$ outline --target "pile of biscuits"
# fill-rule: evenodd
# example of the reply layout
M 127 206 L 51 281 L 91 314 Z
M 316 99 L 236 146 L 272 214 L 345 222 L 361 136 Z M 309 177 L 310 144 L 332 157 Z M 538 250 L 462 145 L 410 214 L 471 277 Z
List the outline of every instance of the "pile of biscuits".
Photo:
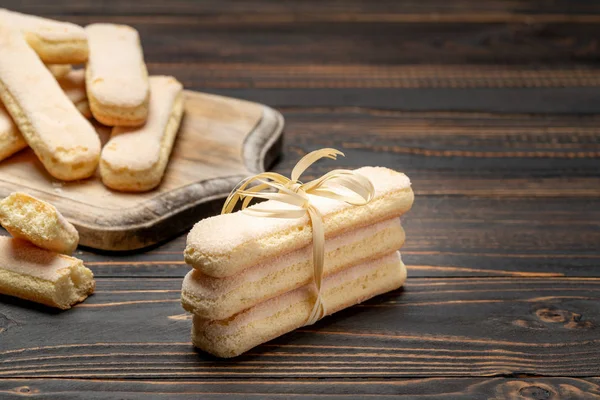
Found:
M 183 87 L 175 78 L 166 76 L 148 76 L 138 32 L 129 26 L 109 24 L 92 24 L 84 28 L 76 25 L 0 9 L 0 99 L 3 104 L 0 108 L 0 161 L 28 146 L 33 150 L 49 174 L 58 179 L 68 181 L 91 177 L 99 166 L 102 182 L 109 188 L 122 191 L 146 191 L 156 187 L 164 174 L 183 112 Z M 113 127 L 110 140 L 101 149 L 101 141 L 88 118 L 92 117 L 102 124 Z M 71 65 L 84 64 L 85 69 L 72 69 Z
M 0 201 L 0 223 L 14 238 L 0 236 L 0 294 L 13 296 L 62 309 L 69 309 L 73 305 L 86 299 L 95 289 L 94 275 L 79 259 L 69 256 L 78 245 L 79 237 L 77 230 L 64 218 L 54 206 L 26 194 L 16 192 Z
M 257 217 L 243 212 L 235 212 L 202 220 L 196 224 L 187 237 L 187 244 L 184 254 L 186 262 L 193 268 L 184 279 L 181 295 L 183 308 L 193 314 L 192 342 L 199 348 L 219 357 L 234 357 L 258 345 L 304 325 L 309 318 L 318 294 L 314 283 L 312 227 L 308 217 L 294 219 Z M 401 173 L 382 167 L 364 167 L 354 171 L 371 181 L 374 188 L 374 198 L 367 205 L 353 205 L 327 198 L 314 196 L 309 199 L 322 216 L 325 234 L 323 280 L 320 295 L 327 315 L 402 286 L 406 278 L 406 269 L 401 260 L 399 250 L 404 243 L 405 235 L 399 217 L 411 208 L 414 198 L 408 177 Z M 270 200 L 260 205 L 265 209 L 285 208 L 289 205 Z

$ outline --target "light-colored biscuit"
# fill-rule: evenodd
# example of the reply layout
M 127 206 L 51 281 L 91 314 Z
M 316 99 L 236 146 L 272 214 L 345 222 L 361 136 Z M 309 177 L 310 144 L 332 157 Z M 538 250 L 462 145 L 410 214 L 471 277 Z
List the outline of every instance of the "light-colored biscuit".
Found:
M 87 118 L 91 118 L 92 116 L 87 97 L 85 82 L 85 72 L 82 68 L 81 69 L 73 70 L 65 76 L 57 80 L 63 91 L 81 113 L 81 114 Z
M 237 356 L 256 346 L 303 326 L 310 314 L 315 300 L 314 285 L 307 285 L 252 307 L 226 320 L 206 320 L 197 316 L 193 316 L 192 341 L 195 346 L 218 357 L 228 358 Z M 383 293 L 399 288 L 406 281 L 406 268 L 401 261 L 399 253 L 395 252 L 378 259 L 343 270 L 323 280 L 322 296 L 328 315 L 366 300 Z
M 48 68 L 48 69 L 56 79 L 59 79 L 64 77 L 68 75 L 72 70 L 72 66 L 69 64 L 49 64 L 45 66 Z
M 91 113 L 87 99 L 87 95 L 85 89 L 85 75 L 83 70 L 75 70 L 71 71 L 71 66 L 67 64 L 63 65 L 52 65 L 48 67 L 66 67 L 67 74 L 61 78 L 57 78 L 59 84 L 67 96 L 74 104 L 81 113 L 87 118 L 91 118 Z M 10 116 L 2 103 L 0 103 L 0 161 L 29 146 L 21 134 L 18 128 Z M 52 68 L 49 68 L 54 75 Z M 58 68 L 54 68 L 58 73 Z
M 20 33 L 0 26 L 0 97 L 28 144 L 34 151 L 49 173 L 56 178 L 64 180 L 74 180 L 86 178 L 93 174 L 98 163 L 100 152 L 100 142 L 96 133 L 89 121 L 85 119 L 61 89 L 56 80 L 25 41 Z
M 90 55 L 86 70 L 86 78 L 88 97 L 92 113 L 99 122 L 111 126 L 139 126 L 147 120 L 150 91 L 147 71 L 138 32 L 133 28 L 125 25 L 105 24 L 92 24 L 85 28 L 89 39 Z
M 11 11 L 4 9 L 0 9 L 0 24 L 20 30 L 23 34 L 28 43 L 45 63 L 50 64 L 78 64 L 86 62 L 88 57 L 88 48 L 87 37 L 84 29 L 77 25 L 71 23 L 58 21 Z
M 68 222 L 54 206 L 48 203 L 24 193 L 15 192 L 0 201 L 0 223 L 13 237 L 27 240 L 40 247 L 63 254 L 71 254 L 77 246 L 79 241 L 79 235 L 74 226 Z
M 186 262 L 207 275 L 220 278 L 234 275 L 245 269 L 276 256 L 300 249 L 312 242 L 312 228 L 307 217 L 292 219 L 257 217 L 240 212 L 215 216 L 202 220 L 195 225 L 188 235 L 184 255 Z M 312 203 L 322 213 L 326 238 L 330 237 L 384 220 L 400 216 L 409 210 L 415 198 L 410 186 L 410 181 L 406 175 L 383 167 L 363 167 L 355 171 L 371 180 L 375 189 L 375 196 L 367 205 L 355 206 L 340 201 L 309 195 Z M 289 205 L 275 201 L 262 202 L 260 206 L 281 209 L 290 209 Z
M 0 161 L 27 147 L 27 143 L 21 134 L 18 128 L 10 116 L 2 103 L 0 103 Z M 83 115 L 87 118 L 91 118 L 91 113 L 87 99 L 87 95 L 85 89 L 85 79 L 83 70 L 76 70 L 71 72 L 64 77 L 57 80 L 65 93 Z M 52 65 L 56 67 L 62 67 L 62 65 Z M 66 64 L 69 68 L 70 71 L 70 65 Z
M 70 72 L 62 78 L 57 78 L 60 86 L 68 97 L 83 116 L 91 119 L 92 115 L 85 90 L 85 73 L 82 69 L 71 71 L 71 67 L 68 63 L 64 65 L 56 64 L 51 67 L 61 67 L 66 66 Z M 2 103 L 0 103 L 0 162 L 19 151 L 27 147 L 27 143 Z
M 199 270 L 193 270 L 188 273 L 183 282 L 181 296 L 183 308 L 188 311 L 205 319 L 214 320 L 222 320 L 262 302 L 310 283 L 313 278 L 312 245 L 281 256 L 247 269 L 236 275 L 225 278 L 215 278 L 204 275 Z M 399 219 L 395 218 L 362 228 L 328 239 L 325 244 L 324 277 L 328 276 L 350 266 L 372 259 L 378 258 L 397 250 L 404 244 L 405 234 Z
M 0 103 L 0 161 L 27 147 L 27 143 L 19 131 L 16 125 L 8 113 L 4 105 Z
M 0 237 L 0 293 L 63 309 L 69 309 L 76 303 L 84 301 L 95 289 L 95 283 L 92 271 L 85 267 L 81 260 L 37 247 L 27 241 L 5 237 Z
M 100 171 L 103 183 L 108 187 L 116 190 L 134 192 L 147 191 L 158 186 L 164 174 L 183 113 L 183 87 L 175 78 L 164 76 L 152 76 L 150 80 L 151 95 L 148 119 L 142 127 L 114 127 L 109 141 L 102 150 L 100 164 Z

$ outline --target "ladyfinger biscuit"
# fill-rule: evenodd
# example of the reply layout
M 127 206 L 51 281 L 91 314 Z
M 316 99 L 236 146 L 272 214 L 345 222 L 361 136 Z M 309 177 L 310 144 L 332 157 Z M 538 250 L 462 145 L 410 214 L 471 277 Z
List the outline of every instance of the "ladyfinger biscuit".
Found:
M 4 106 L 0 102 L 0 161 L 27 147 L 27 144 L 23 137 Z
M 236 275 L 226 278 L 215 278 L 204 275 L 199 270 L 192 270 L 186 276 L 183 283 L 181 296 L 183 308 L 200 317 L 211 320 L 222 320 L 264 301 L 310 283 L 313 278 L 312 247 L 308 246 L 302 249 L 280 256 L 247 269 Z M 378 258 L 397 250 L 404 244 L 405 234 L 399 219 L 394 218 L 328 239 L 325 244 L 324 277 L 328 276 L 350 266 L 372 259 Z
M 81 260 L 37 247 L 27 241 L 5 237 L 0 237 L 0 294 L 8 295 L 63 309 L 68 309 L 76 303 L 84 301 L 95 289 L 95 284 L 93 273 L 83 265 Z
M 58 21 L 20 13 L 11 11 L 4 9 L 0 9 L 0 24 L 20 30 L 29 44 L 44 62 L 50 64 L 77 64 L 86 62 L 88 57 L 88 50 L 87 37 L 85 31 L 82 27 L 71 23 Z
M 83 70 L 77 70 L 71 71 L 71 66 L 67 64 L 64 65 L 56 64 L 47 66 L 57 79 L 61 87 L 67 96 L 74 104 L 81 113 L 87 118 L 91 118 L 91 113 L 87 99 L 87 95 L 85 89 L 85 79 Z M 29 146 L 23 137 L 3 104 L 0 103 L 0 161 Z M 64 70 L 68 72 L 66 76 L 59 78 L 55 75 L 60 72 L 58 67 L 69 67 Z
M 56 79 L 59 79 L 64 77 L 69 74 L 72 70 L 72 66 L 69 64 L 49 64 L 45 66 L 48 68 L 48 69 Z
M 56 79 L 67 96 L 73 103 L 83 116 L 90 119 L 92 116 L 87 96 L 85 85 L 85 72 L 82 68 L 77 70 L 73 70 L 63 77 Z
M 225 320 L 207 320 L 197 316 L 193 316 L 192 341 L 195 346 L 218 357 L 226 358 L 235 357 L 258 345 L 280 336 L 304 325 L 312 310 L 316 295 L 313 285 L 307 285 L 259 304 Z M 322 296 L 328 315 L 366 300 L 383 293 L 399 288 L 406 281 L 406 269 L 397 251 L 377 259 L 343 270 L 325 279 L 323 283 Z
M 68 222 L 54 206 L 24 193 L 16 192 L 0 201 L 0 223 L 13 237 L 27 240 L 40 247 L 63 254 L 71 254 L 78 245 L 79 235 L 74 226 Z
M 184 256 L 187 263 L 200 270 L 203 274 L 215 277 L 225 277 L 234 275 L 245 269 L 282 254 L 297 250 L 312 243 L 312 228 L 307 217 L 292 219 L 257 217 L 241 212 L 220 215 L 202 220 L 195 225 L 188 235 Z M 406 175 L 384 167 L 363 167 L 355 171 L 371 180 L 375 190 L 374 198 L 366 205 L 355 206 L 340 201 L 309 195 L 310 201 L 320 212 L 323 218 L 326 239 L 380 221 L 400 216 L 410 209 L 415 198 L 410 186 L 410 181 Z M 274 201 L 266 201 L 259 206 L 275 209 L 290 209 L 289 205 Z
M 28 144 L 34 151 L 49 173 L 56 178 L 64 180 L 75 180 L 85 178 L 92 175 L 98 163 L 100 151 L 100 142 L 94 128 L 81 114 L 61 89 L 57 82 L 34 52 L 27 44 L 19 32 L 0 27 L 0 50 L 2 54 L 0 58 L 0 97 Z
M 148 119 L 144 125 L 136 128 L 114 127 L 109 141 L 102 150 L 100 164 L 100 171 L 103 183 L 108 187 L 117 190 L 135 192 L 146 191 L 158 186 L 164 174 L 183 113 L 183 87 L 175 78 L 164 76 L 154 76 L 150 78 L 151 95 Z
M 139 126 L 146 121 L 148 113 L 148 105 L 150 93 L 147 70 L 144 61 L 142 49 L 137 31 L 131 27 L 123 25 L 105 24 L 93 24 L 86 27 L 90 49 L 90 55 L 86 70 L 86 78 L 88 97 L 93 115 L 101 123 L 111 126 Z

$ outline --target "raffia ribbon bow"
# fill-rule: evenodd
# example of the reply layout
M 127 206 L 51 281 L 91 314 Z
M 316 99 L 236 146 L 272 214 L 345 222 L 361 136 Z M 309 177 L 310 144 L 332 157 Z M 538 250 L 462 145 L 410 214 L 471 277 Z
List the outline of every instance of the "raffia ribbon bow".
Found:
M 226 200 L 222 210 L 222 214 L 229 213 L 233 211 L 238 201 L 242 201 L 241 208 L 247 214 L 260 217 L 281 218 L 301 218 L 308 214 L 312 226 L 313 246 L 313 258 L 314 274 L 313 278 L 317 293 L 316 301 L 305 325 L 311 325 L 328 313 L 322 299 L 321 290 L 323 277 L 325 233 L 322 216 L 317 208 L 312 204 L 309 195 L 323 197 L 345 202 L 354 205 L 365 205 L 374 197 L 374 188 L 369 179 L 350 170 L 340 169 L 332 170 L 321 177 L 303 184 L 299 179 L 303 172 L 315 162 L 322 158 L 337 159 L 337 155 L 345 155 L 336 149 L 326 148 L 311 152 L 303 157 L 294 167 L 290 178 L 271 172 L 262 173 L 242 180 L 230 194 Z M 269 208 L 260 204 L 251 208 L 247 208 L 253 198 L 257 198 L 282 202 L 294 207 L 285 209 Z M 264 190 L 276 189 L 276 192 Z M 257 185 L 249 187 L 253 182 Z

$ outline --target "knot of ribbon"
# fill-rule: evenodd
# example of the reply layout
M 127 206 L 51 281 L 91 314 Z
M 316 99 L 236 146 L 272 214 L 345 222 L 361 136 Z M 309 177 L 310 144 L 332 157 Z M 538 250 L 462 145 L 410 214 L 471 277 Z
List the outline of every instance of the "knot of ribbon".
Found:
M 311 325 L 327 314 L 326 308 L 322 298 L 321 289 L 323 277 L 324 261 L 325 232 L 322 215 L 319 211 L 311 202 L 309 195 L 327 198 L 345 202 L 354 205 L 365 205 L 373 198 L 374 188 L 369 179 L 350 170 L 342 169 L 333 170 L 314 180 L 303 184 L 299 179 L 303 172 L 321 158 L 336 159 L 338 155 L 345 155 L 336 149 L 326 148 L 311 152 L 300 159 L 293 169 L 290 178 L 274 172 L 265 172 L 242 180 L 230 194 L 226 200 L 222 209 L 222 214 L 233 212 L 236 205 L 240 200 L 242 212 L 259 217 L 282 218 L 301 218 L 308 214 L 312 228 L 313 280 L 316 290 L 316 299 L 314 305 L 305 325 Z M 290 205 L 292 208 L 270 208 L 263 203 L 247 209 L 253 198 L 272 200 Z

